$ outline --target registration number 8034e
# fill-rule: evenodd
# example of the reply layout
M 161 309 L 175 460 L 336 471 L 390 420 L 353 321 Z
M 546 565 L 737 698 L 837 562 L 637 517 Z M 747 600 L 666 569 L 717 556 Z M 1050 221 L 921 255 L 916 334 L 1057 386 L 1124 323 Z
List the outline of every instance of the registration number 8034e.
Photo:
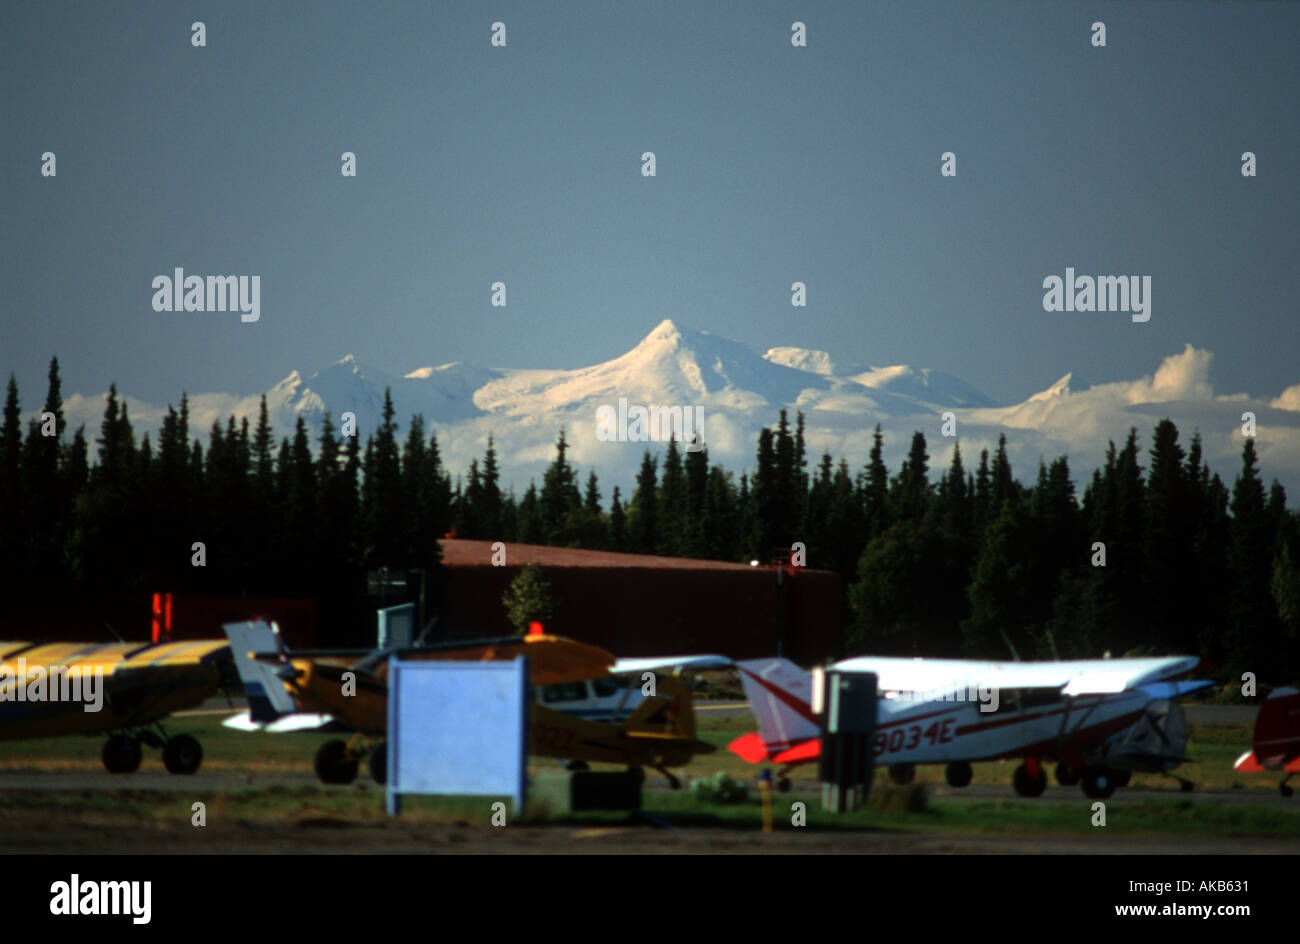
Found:
M 891 753 L 901 750 L 910 750 L 919 746 L 923 741 L 929 744 L 948 743 L 954 739 L 953 727 L 956 719 L 949 718 L 942 721 L 936 720 L 927 726 L 920 724 L 896 727 L 889 731 L 877 731 L 873 741 L 873 753 L 877 756 L 887 752 Z

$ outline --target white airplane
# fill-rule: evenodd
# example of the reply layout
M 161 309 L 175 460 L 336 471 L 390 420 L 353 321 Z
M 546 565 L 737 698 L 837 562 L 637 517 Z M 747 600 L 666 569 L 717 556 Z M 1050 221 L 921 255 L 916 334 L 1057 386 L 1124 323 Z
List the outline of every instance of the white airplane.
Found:
M 1041 759 L 1057 760 L 1057 781 L 1066 786 L 1080 782 L 1087 797 L 1104 798 L 1126 783 L 1134 770 L 1167 772 L 1183 760 L 1187 732 L 1176 699 L 1211 682 L 1171 682 L 1199 665 L 1197 657 L 1115 659 L 1033 663 L 857 657 L 831 665 L 830 670 L 876 673 L 879 695 L 873 747 L 876 765 L 887 765 L 895 783 L 911 783 L 917 763 L 944 763 L 949 785 L 962 788 L 972 782 L 971 762 L 1013 757 L 1023 758 L 1012 781 L 1021 796 L 1040 796 L 1048 783 Z M 778 773 L 778 789 L 789 789 L 788 770 L 820 756 L 820 724 L 813 702 L 813 675 L 783 658 L 736 662 L 760 730 L 734 740 L 729 749 L 751 763 L 770 761 L 784 765 Z M 1191 790 L 1191 782 L 1181 781 L 1183 790 Z
M 645 689 L 646 673 L 654 674 L 663 670 L 695 671 L 731 667 L 734 663 L 726 657 L 714 655 L 618 658 L 610 668 L 611 676 L 589 680 L 559 683 L 543 686 L 537 692 L 537 701 L 552 709 L 589 720 L 625 722 L 646 698 Z

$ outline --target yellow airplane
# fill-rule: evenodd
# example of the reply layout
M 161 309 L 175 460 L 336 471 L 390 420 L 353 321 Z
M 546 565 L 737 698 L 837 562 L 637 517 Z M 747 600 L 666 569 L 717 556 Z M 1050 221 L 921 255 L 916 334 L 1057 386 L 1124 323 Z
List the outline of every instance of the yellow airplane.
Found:
M 537 689 L 584 680 L 610 678 L 617 661 L 607 650 L 561 637 L 540 634 L 399 650 L 288 652 L 280 645 L 278 634 L 262 620 L 225 626 L 250 703 L 250 719 L 233 719 L 229 726 L 246 728 L 271 720 L 270 730 L 294 730 L 299 726 L 282 724 L 292 712 L 310 712 L 315 724 L 329 716 L 357 733 L 350 741 L 334 740 L 322 745 L 315 758 L 315 771 L 324 783 L 349 783 L 356 777 L 360 759 L 368 754 L 370 772 L 380 784 L 386 777 L 387 678 L 388 658 L 393 653 L 406 660 L 475 661 L 508 661 L 524 654 L 529 660 L 531 683 Z M 676 789 L 681 782 L 665 768 L 685 765 L 694 755 L 715 751 L 714 746 L 698 740 L 688 680 L 667 674 L 656 677 L 656 694 L 642 698 L 624 720 L 591 720 L 537 703 L 530 707 L 530 754 L 571 761 L 578 770 L 588 762 L 623 764 L 636 770 L 647 766 L 664 774 Z
M 111 773 L 129 773 L 138 769 L 142 758 L 141 742 L 162 749 L 165 768 L 173 774 L 193 774 L 203 760 L 200 742 L 186 734 L 168 736 L 160 720 L 177 711 L 197 705 L 232 681 L 229 643 L 224 640 L 195 640 L 163 643 L 69 643 L 0 642 L 0 741 L 74 734 L 111 733 L 100 756 Z

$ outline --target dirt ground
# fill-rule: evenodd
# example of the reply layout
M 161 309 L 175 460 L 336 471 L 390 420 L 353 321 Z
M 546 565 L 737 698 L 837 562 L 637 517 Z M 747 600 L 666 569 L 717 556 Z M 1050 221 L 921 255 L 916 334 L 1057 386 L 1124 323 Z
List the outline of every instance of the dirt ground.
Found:
M 0 854 L 60 853 L 339 854 L 408 853 L 511 854 L 681 854 L 685 853 L 956 854 L 1296 854 L 1295 839 L 1247 838 L 1122 838 L 1107 834 L 1074 836 L 1028 835 L 963 835 L 899 830 L 829 831 L 784 829 L 765 835 L 758 830 L 625 824 L 592 826 L 550 825 L 487 826 L 458 823 L 348 820 L 332 816 L 298 817 L 276 822 L 229 820 L 198 828 L 185 823 L 171 824 L 123 811 L 84 811 L 73 817 L 51 817 L 47 811 L 8 808 L 0 812 Z

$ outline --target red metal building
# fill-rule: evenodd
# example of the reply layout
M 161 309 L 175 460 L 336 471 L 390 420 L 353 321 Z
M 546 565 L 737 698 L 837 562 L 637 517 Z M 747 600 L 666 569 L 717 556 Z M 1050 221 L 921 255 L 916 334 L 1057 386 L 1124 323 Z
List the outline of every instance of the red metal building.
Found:
M 505 566 L 494 566 L 493 542 L 449 539 L 441 541 L 443 561 L 449 573 L 440 620 L 442 632 L 457 636 L 496 636 L 514 633 L 501 598 L 525 564 L 540 564 L 558 607 L 546 631 L 604 647 L 621 657 L 715 652 L 734 658 L 771 656 L 779 652 L 801 664 L 811 664 L 839 654 L 841 642 L 841 580 L 837 573 L 783 565 L 752 566 L 722 562 L 516 544 L 505 545 Z

